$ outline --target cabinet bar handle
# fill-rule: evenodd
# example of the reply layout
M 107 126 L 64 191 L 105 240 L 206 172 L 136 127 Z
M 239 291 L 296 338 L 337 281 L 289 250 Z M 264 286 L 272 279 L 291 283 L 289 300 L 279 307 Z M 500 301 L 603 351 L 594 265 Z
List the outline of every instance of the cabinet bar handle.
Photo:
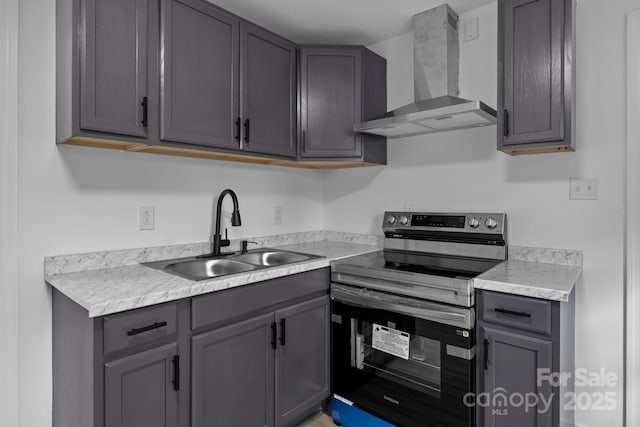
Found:
M 303 130 L 302 133 L 302 152 L 305 153 L 307 152 L 307 131 Z
M 244 141 L 248 144 L 250 141 L 250 120 L 248 119 L 246 119 L 244 123 Z
M 240 142 L 241 124 L 241 120 L 239 116 L 235 122 L 236 130 L 235 140 L 238 142 Z
M 510 131 L 509 122 L 509 114 L 508 110 L 505 109 L 503 113 L 503 135 L 506 136 L 504 137 L 509 136 Z
M 489 341 L 488 339 L 484 339 L 484 370 L 488 370 L 488 366 L 489 348 Z
M 495 308 L 494 311 L 503 314 L 513 315 L 516 316 L 530 318 L 531 314 L 526 312 L 514 311 L 507 309 L 499 308 Z
M 286 319 L 281 319 L 280 322 L 280 343 L 283 347 L 285 345 L 286 341 Z
M 167 324 L 166 320 L 162 322 L 156 322 L 151 325 L 139 328 L 133 328 L 127 332 L 128 337 L 129 336 L 133 336 L 142 333 L 150 331 L 156 329 L 161 328 L 167 325 Z
M 277 329 L 276 322 L 272 322 L 271 325 L 271 343 L 272 349 L 276 349 L 277 347 L 277 338 L 276 340 L 277 333 Z
M 148 97 L 144 96 L 140 105 L 142 106 L 142 118 L 141 122 L 142 126 L 146 128 L 148 125 Z
M 180 367 L 179 363 L 180 357 L 177 355 L 175 355 L 172 360 L 173 368 L 173 381 L 172 379 L 173 388 L 175 391 L 179 391 L 180 387 Z

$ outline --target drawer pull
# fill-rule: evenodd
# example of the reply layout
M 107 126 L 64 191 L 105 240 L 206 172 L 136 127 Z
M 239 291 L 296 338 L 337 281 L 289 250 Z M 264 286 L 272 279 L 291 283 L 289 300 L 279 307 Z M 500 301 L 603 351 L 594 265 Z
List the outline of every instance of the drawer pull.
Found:
M 500 308 L 495 308 L 494 311 L 502 314 L 506 314 L 516 316 L 530 318 L 532 314 L 525 312 L 516 311 Z
M 271 325 L 271 345 L 274 350 L 277 348 L 277 337 L 276 339 L 277 333 L 277 329 L 276 322 L 272 322 Z
M 129 336 L 133 336 L 142 333 L 146 332 L 163 327 L 167 325 L 167 324 L 166 320 L 162 322 L 155 322 L 154 324 L 150 325 L 140 328 L 134 328 L 128 331 L 127 334 Z

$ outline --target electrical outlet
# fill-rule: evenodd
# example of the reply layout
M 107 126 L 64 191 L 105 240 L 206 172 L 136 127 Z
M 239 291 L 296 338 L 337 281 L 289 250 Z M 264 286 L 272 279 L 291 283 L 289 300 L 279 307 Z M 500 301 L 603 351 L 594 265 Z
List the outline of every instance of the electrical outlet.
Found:
M 154 207 L 139 207 L 139 214 L 138 218 L 139 230 L 153 230 L 155 227 L 155 211 Z
M 570 180 L 570 200 L 598 200 L 598 178 L 593 178 L 571 177 Z
M 278 225 L 282 223 L 282 220 L 283 210 L 282 206 L 276 206 L 274 207 L 273 216 L 273 223 L 274 225 Z

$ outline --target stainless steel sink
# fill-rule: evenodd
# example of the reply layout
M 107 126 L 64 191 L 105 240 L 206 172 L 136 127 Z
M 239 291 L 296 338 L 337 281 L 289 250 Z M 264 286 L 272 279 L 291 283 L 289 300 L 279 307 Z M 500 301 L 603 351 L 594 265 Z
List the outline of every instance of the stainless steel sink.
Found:
M 198 259 L 189 258 L 182 260 L 163 261 L 152 263 L 146 263 L 145 265 L 177 275 L 181 277 L 196 281 L 254 270 L 258 268 L 256 265 L 249 264 L 228 259 Z
M 230 253 L 208 258 L 193 257 L 144 263 L 142 265 L 182 277 L 191 280 L 197 281 L 260 269 L 288 264 L 323 257 L 321 256 L 263 248 L 245 253 Z
M 313 256 L 299 253 L 280 251 L 275 251 L 270 250 L 266 251 L 252 252 L 233 256 L 231 259 L 252 264 L 263 266 L 275 266 L 298 262 L 315 258 Z

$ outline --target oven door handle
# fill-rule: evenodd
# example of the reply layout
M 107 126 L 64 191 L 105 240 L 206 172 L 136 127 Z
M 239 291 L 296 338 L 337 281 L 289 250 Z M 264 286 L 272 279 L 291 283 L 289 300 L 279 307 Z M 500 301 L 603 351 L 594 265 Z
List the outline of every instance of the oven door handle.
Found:
M 465 328 L 470 329 L 474 326 L 473 321 L 474 317 L 472 309 L 467 312 L 470 314 L 453 312 L 433 303 L 391 295 L 365 289 L 348 287 L 336 284 L 332 284 L 331 291 L 331 297 L 335 300 L 352 305 L 364 308 L 374 308 L 421 318 L 423 319 Z

